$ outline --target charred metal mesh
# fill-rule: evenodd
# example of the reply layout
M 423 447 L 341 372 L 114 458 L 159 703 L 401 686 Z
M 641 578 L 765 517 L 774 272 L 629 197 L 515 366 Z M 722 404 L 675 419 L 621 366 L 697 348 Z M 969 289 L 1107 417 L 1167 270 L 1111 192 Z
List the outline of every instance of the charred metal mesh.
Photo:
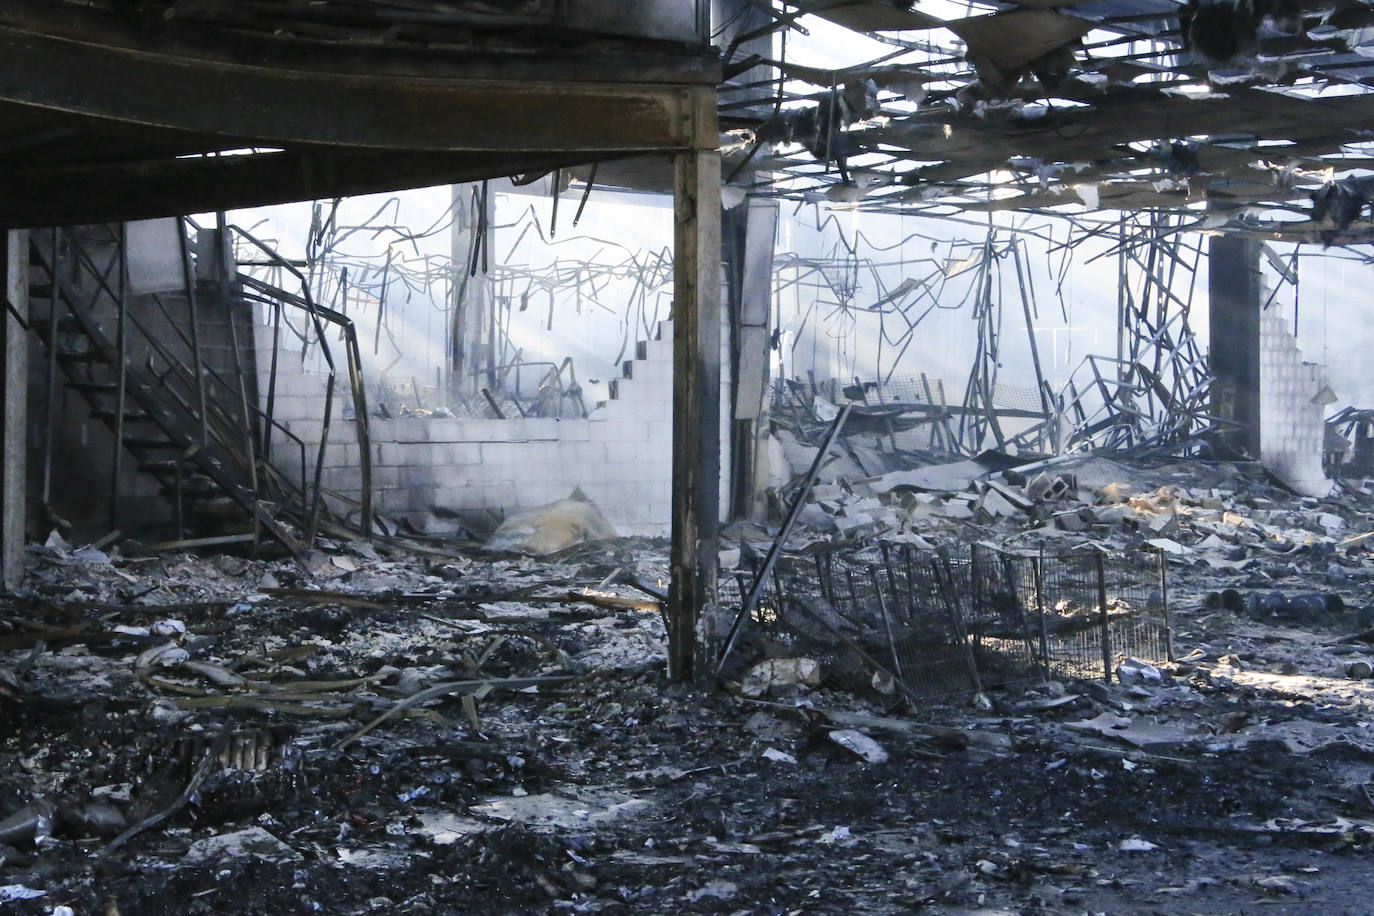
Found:
M 820 660 L 837 685 L 903 693 L 912 700 L 927 701 L 1058 675 L 1072 677 L 1107 677 L 1125 656 L 1159 662 L 1171 656 L 1163 555 L 1152 551 L 1062 554 L 1019 554 L 982 543 L 934 550 L 900 542 L 883 542 L 860 549 L 830 549 L 780 558 L 762 591 L 751 622 L 798 652 Z M 739 593 L 746 593 L 751 579 L 741 577 Z

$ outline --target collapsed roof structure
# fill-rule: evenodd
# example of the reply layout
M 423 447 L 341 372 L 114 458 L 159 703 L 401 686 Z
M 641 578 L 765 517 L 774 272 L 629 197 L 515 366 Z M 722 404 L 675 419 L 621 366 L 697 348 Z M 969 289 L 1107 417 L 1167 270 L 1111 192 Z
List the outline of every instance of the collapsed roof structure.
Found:
M 774 65 L 773 79 L 727 79 L 730 101 L 722 107 L 722 126 L 734 130 L 740 152 L 726 166 L 759 173 L 750 190 L 793 198 L 819 193 L 866 210 L 950 215 L 962 212 L 1033 210 L 1083 203 L 1087 210 L 1188 209 L 1191 228 L 1226 231 L 1259 238 L 1359 242 L 1369 225 L 1359 201 L 1368 201 L 1369 46 L 1365 42 L 1369 9 L 1360 3 L 1102 2 L 950 4 L 952 16 L 928 11 L 932 6 L 868 2 L 799 4 L 795 13 L 777 13 L 772 27 L 785 33 L 805 11 L 863 33 L 887 53 L 831 71 L 789 63 L 786 58 L 764 61 L 737 49 L 726 71 L 752 63 Z M 807 149 L 768 144 L 789 137 Z M 847 164 L 848 182 L 834 165 Z

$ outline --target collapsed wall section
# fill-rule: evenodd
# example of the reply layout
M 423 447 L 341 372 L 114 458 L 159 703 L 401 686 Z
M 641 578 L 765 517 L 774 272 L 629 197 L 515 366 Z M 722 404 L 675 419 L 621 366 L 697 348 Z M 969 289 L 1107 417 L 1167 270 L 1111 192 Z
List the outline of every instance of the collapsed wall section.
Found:
M 1325 367 L 1305 360 L 1284 318 L 1267 311 L 1260 318 L 1260 456 L 1263 464 L 1299 493 L 1310 496 L 1328 496 L 1333 485 L 1322 469 L 1325 430 L 1324 408 L 1335 399 L 1328 385 Z
M 499 517 L 564 498 L 579 486 L 623 536 L 666 536 L 670 530 L 672 445 L 672 324 L 662 321 L 657 339 L 641 342 L 623 377 L 612 385 L 613 398 L 583 419 L 519 418 L 500 420 L 417 416 L 370 419 L 374 507 L 377 512 L 431 534 L 455 533 L 473 516 Z M 306 476 L 314 475 L 313 457 L 324 429 L 325 374 L 302 370 L 299 352 L 278 353 L 273 416 L 306 444 Z M 354 422 L 345 418 L 346 378 L 337 377 L 322 485 L 339 496 L 343 515 L 347 515 L 347 501 L 361 499 L 362 480 Z M 277 437 L 273 446 L 273 464 L 292 477 L 302 474 L 299 445 Z M 271 328 L 258 326 L 260 390 L 267 397 L 271 362 Z

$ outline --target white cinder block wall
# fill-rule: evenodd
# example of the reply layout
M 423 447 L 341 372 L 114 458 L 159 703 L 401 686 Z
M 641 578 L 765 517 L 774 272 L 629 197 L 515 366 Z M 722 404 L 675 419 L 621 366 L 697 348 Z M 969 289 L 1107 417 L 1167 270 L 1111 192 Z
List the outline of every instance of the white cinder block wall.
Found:
M 1297 491 L 1306 495 L 1323 496 L 1330 494 L 1332 483 L 1323 472 L 1322 463 L 1325 429 L 1323 392 L 1327 385 L 1325 367 L 1303 360 L 1295 338 L 1284 319 L 1273 313 L 1266 313 L 1260 319 L 1260 368 L 1261 462 Z
M 658 339 L 641 343 L 627 375 L 612 386 L 615 397 L 585 419 L 494 419 L 370 418 L 375 511 L 396 519 L 404 518 L 423 532 L 439 534 L 458 530 L 457 513 L 485 509 L 509 513 L 556 501 L 580 486 L 622 535 L 667 536 L 671 522 L 672 392 L 672 324 L 661 322 Z M 315 453 L 323 426 L 324 374 L 301 372 L 299 352 L 282 352 L 278 358 L 274 417 L 306 443 L 307 477 L 313 476 Z M 354 422 L 342 419 L 344 405 L 351 402 L 345 374 L 340 373 L 335 382 L 334 408 L 322 484 L 354 500 L 361 496 L 361 475 Z M 273 464 L 296 477 L 299 472 L 299 448 L 274 435 Z M 260 392 L 265 406 L 270 370 L 270 328 L 258 327 Z

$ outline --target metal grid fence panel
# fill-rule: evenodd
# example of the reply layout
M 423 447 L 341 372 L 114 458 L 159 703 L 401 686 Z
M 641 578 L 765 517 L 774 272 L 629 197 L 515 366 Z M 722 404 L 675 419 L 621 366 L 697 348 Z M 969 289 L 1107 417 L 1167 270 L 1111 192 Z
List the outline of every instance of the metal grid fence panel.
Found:
M 1169 623 L 1162 554 L 1147 551 L 1045 555 L 1008 552 L 986 543 L 930 550 L 899 542 L 882 542 L 859 549 L 828 549 L 779 559 L 751 617 L 775 641 L 820 660 L 838 686 L 897 690 L 914 702 L 927 702 L 993 687 L 1040 680 L 1052 674 L 1070 677 L 1107 677 L 1119 658 L 1130 656 L 1153 662 L 1169 657 Z M 738 593 L 748 592 L 749 577 L 740 577 Z
M 1050 555 L 1041 557 L 1046 600 L 1043 609 L 1048 648 L 1047 659 L 1051 671 L 1067 677 L 1104 677 L 1118 658 L 1133 657 L 1148 661 L 1166 659 L 1170 656 L 1168 611 L 1165 596 L 1163 554 L 1151 551 L 1128 551 L 1108 555 L 1099 553 Z

